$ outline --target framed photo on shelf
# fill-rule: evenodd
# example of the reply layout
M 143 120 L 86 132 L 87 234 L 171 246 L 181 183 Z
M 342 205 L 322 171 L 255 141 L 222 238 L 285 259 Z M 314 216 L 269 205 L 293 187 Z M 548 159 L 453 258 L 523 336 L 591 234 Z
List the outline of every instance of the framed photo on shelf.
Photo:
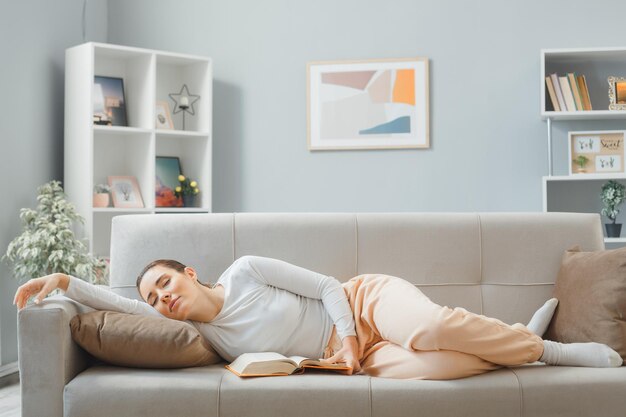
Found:
M 108 183 L 111 188 L 111 192 L 114 208 L 143 208 L 144 206 L 137 180 L 134 176 L 108 176 Z
M 156 173 L 155 184 L 155 207 L 183 207 L 183 203 L 182 199 L 175 196 L 175 188 L 180 185 L 178 178 L 182 171 L 179 157 L 167 156 L 156 156 L 155 173 Z
M 173 129 L 174 125 L 171 117 L 171 113 L 169 105 L 166 101 L 156 101 L 156 129 Z
M 307 64 L 307 107 L 308 111 L 307 124 L 308 150 L 392 149 L 397 148 L 429 148 L 429 82 L 428 59 L 424 57 L 354 61 L 312 62 Z
M 609 89 L 609 110 L 626 110 L 626 78 L 620 77 L 610 76 L 608 77 Z
M 94 76 L 93 103 L 93 116 L 94 124 L 100 125 L 119 126 L 128 126 L 127 121 L 126 107 L 123 78 L 100 76 Z
M 625 151 L 624 142 L 626 131 L 593 131 L 589 132 L 569 132 L 569 144 L 568 149 L 569 161 L 569 175 L 588 174 L 597 174 L 626 173 L 624 161 L 625 159 Z

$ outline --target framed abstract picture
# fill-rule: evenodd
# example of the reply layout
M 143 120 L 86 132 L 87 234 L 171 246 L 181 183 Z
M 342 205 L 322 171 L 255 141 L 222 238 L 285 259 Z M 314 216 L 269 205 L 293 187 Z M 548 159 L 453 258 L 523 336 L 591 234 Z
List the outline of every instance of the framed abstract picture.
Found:
M 398 148 L 429 148 L 429 84 L 428 59 L 423 57 L 401 59 L 354 61 L 312 62 L 307 65 L 307 93 L 308 127 L 307 138 L 309 150 L 391 149 Z

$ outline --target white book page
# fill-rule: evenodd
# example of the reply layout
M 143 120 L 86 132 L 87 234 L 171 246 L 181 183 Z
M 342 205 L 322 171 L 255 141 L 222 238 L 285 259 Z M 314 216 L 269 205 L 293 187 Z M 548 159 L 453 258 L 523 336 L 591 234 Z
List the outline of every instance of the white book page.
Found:
M 272 352 L 260 352 L 256 353 L 246 353 L 241 355 L 234 360 L 229 366 L 241 374 L 249 364 L 256 362 L 279 361 L 285 361 L 290 359 L 278 353 Z
M 296 366 L 300 367 L 302 362 L 306 360 L 310 360 L 311 359 L 306 357 L 300 356 L 291 356 L 288 358 L 292 360 L 298 365 Z M 315 360 L 317 359 L 313 359 L 311 360 Z

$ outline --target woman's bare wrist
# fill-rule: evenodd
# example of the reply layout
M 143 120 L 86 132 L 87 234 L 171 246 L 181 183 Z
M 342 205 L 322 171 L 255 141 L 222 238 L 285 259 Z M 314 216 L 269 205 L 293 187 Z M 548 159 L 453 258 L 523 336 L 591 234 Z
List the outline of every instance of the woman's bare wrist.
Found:
M 64 291 L 67 291 L 69 284 L 70 277 L 68 275 L 61 273 L 58 274 L 59 278 L 59 282 L 58 287 Z

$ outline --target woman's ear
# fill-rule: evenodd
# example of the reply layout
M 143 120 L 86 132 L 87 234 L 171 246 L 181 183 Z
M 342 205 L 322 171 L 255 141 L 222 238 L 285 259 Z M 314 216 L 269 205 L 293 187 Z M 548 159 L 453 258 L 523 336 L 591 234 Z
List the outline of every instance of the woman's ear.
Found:
M 185 267 L 184 271 L 186 275 L 188 275 L 192 280 L 197 281 L 197 274 L 194 268 L 190 267 Z

